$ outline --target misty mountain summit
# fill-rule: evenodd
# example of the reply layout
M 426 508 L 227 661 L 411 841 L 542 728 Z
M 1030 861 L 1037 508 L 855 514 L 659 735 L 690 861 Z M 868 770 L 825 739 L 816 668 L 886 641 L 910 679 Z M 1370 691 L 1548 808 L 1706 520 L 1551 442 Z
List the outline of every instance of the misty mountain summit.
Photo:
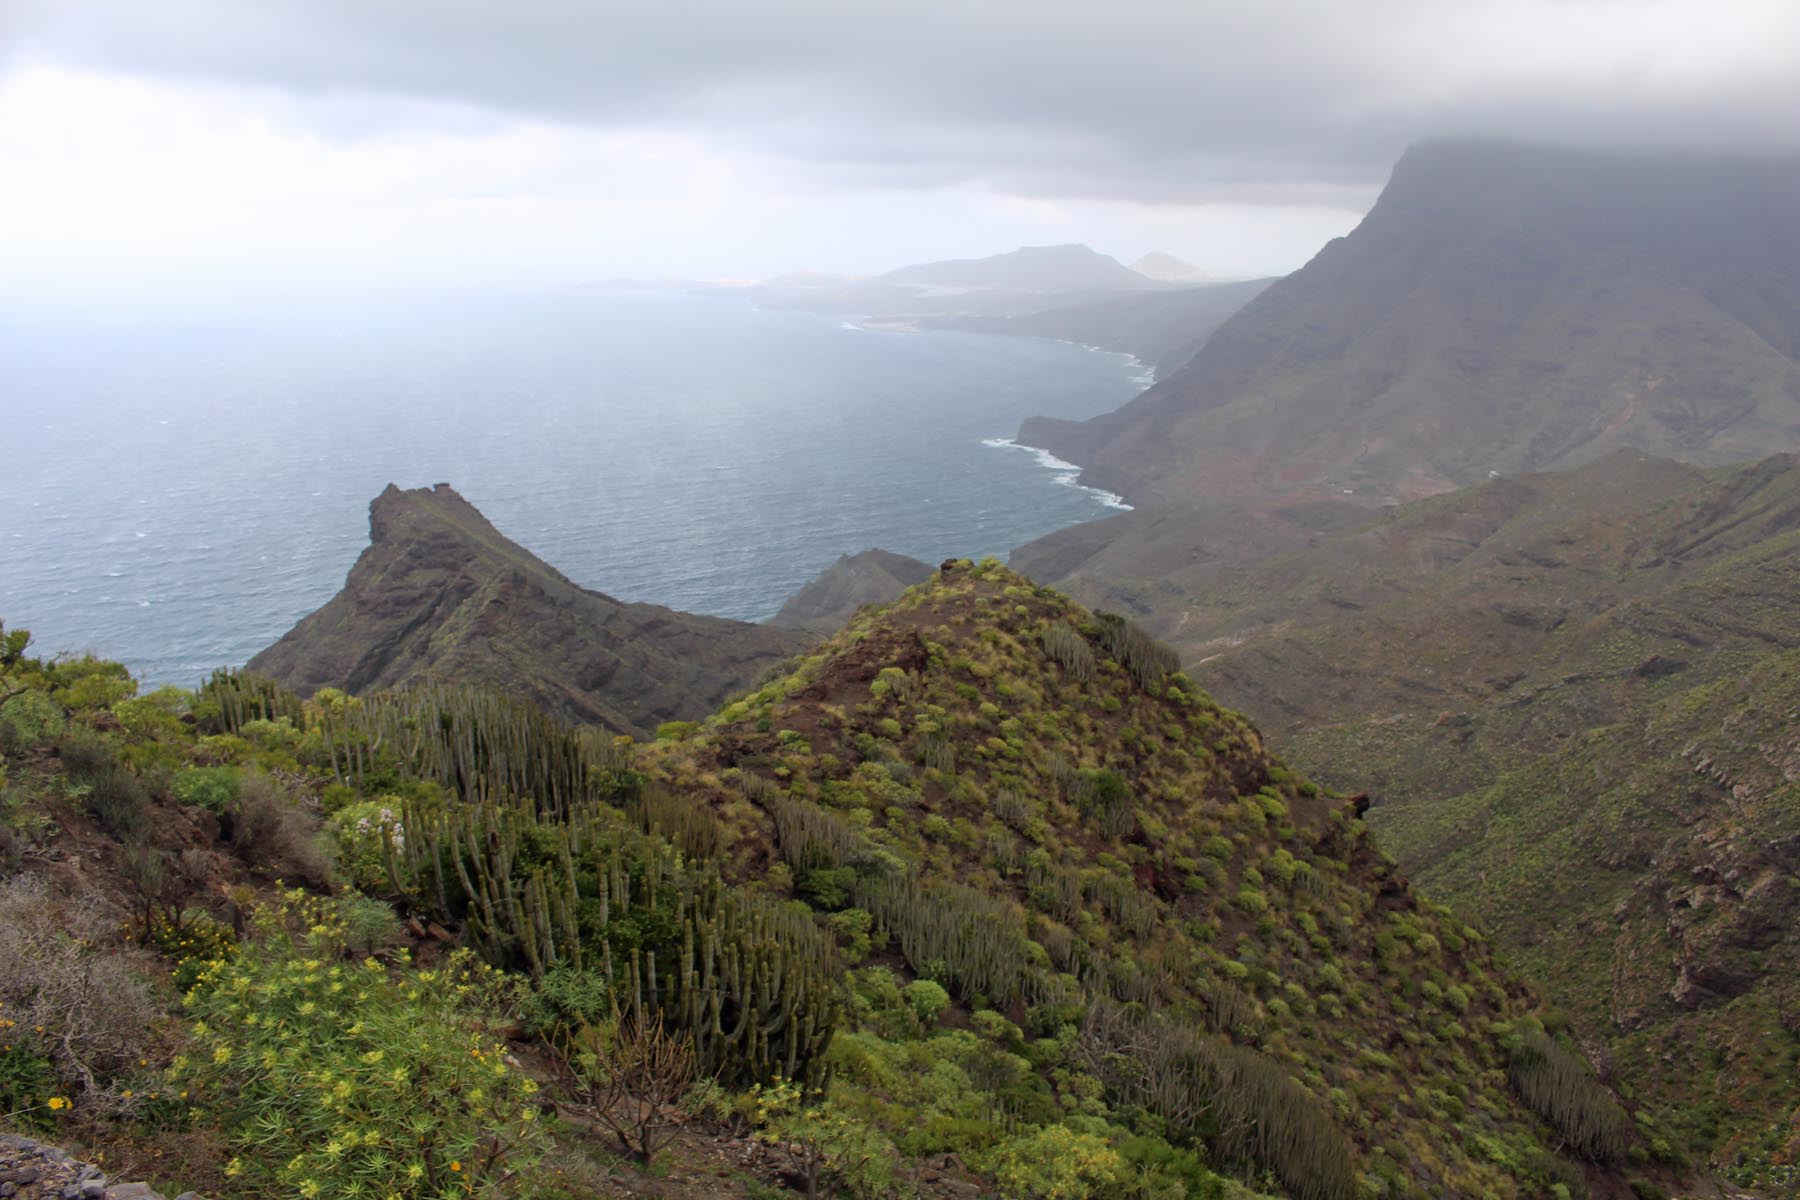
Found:
M 1256 505 L 1323 500 L 1381 504 L 1453 489 L 1491 476 L 1577 465 L 1623 447 L 1709 465 L 1800 447 L 1800 159 L 1756 160 L 1591 153 L 1486 141 L 1424 143 L 1407 152 L 1365 221 L 1223 324 L 1185 367 L 1119 411 L 1081 423 L 1028 421 L 1019 438 L 1084 466 L 1086 481 L 1139 500 L 1203 500 Z

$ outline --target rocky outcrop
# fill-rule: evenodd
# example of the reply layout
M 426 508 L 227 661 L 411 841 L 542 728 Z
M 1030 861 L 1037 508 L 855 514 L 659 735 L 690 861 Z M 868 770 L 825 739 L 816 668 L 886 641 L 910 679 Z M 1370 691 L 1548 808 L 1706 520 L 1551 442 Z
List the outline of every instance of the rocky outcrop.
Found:
M 571 721 L 597 724 L 632 735 L 648 735 L 663 721 L 699 718 L 813 640 L 800 632 L 686 613 L 655 605 L 626 603 L 576 584 L 504 536 L 448 484 L 405 491 L 391 485 L 370 505 L 370 543 L 351 569 L 342 592 L 247 664 L 305 695 L 329 685 L 355 693 L 433 680 L 502 686 Z
M 807 631 L 826 637 L 838 630 L 864 605 L 890 602 L 931 575 L 932 568 L 918 560 L 879 549 L 871 549 L 855 555 L 843 555 L 833 565 L 789 598 L 769 623 L 780 628 Z

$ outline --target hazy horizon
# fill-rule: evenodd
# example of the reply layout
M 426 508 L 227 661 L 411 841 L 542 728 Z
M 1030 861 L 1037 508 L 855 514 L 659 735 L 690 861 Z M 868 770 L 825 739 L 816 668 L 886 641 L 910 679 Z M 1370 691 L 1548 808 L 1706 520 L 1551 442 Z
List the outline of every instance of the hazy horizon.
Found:
M 529 0 L 500 7 L 456 0 L 266 2 L 180 0 L 151 9 L 123 0 L 0 0 L 0 223 L 27 234 L 0 243 L 0 296 L 50 305 L 166 307 L 194 298 L 242 300 L 420 289 L 565 286 L 616 277 L 759 278 L 803 269 L 866 276 L 914 262 L 983 256 L 1027 245 L 1081 242 L 1126 262 L 1158 249 L 1224 279 L 1288 273 L 1361 220 L 1406 145 L 1441 136 L 1494 136 L 1569 145 L 1747 154 L 1800 152 L 1800 7 L 1776 1 L 1481 0 L 1460 6 L 1389 0 L 1348 7 L 1285 0 L 1265 5 L 1142 3 L 1119 10 L 1013 2 L 834 5 L 812 0 L 733 5 L 700 0 L 645 6 Z

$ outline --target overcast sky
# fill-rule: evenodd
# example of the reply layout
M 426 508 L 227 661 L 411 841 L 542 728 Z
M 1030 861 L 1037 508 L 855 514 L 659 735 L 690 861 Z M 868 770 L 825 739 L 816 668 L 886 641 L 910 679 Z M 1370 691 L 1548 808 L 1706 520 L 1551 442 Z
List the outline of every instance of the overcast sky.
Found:
M 1800 153 L 1800 0 L 1086 0 L 642 0 L 0 0 L 0 291 L 58 295 L 161 290 L 572 282 L 622 275 L 753 277 L 800 268 L 868 273 L 922 260 L 1078 240 L 1126 260 L 1162 248 L 1224 277 L 1287 272 L 1358 221 L 1406 144 L 1426 137 L 1481 134 L 1584 145 Z

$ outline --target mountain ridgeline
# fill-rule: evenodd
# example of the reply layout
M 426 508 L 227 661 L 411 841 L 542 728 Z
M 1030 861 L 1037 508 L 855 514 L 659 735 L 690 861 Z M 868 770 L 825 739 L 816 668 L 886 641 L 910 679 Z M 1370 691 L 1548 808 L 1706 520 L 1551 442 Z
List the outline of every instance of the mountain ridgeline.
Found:
M 647 735 L 663 722 L 700 716 L 815 640 L 807 635 L 733 620 L 693 615 L 650 604 L 628 604 L 580 587 L 504 536 L 448 485 L 403 491 L 391 485 L 370 505 L 370 543 L 350 570 L 343 591 L 251 661 L 248 667 L 306 695 L 324 686 L 358 693 L 436 679 L 504 688 L 565 719 L 601 725 L 618 732 Z

